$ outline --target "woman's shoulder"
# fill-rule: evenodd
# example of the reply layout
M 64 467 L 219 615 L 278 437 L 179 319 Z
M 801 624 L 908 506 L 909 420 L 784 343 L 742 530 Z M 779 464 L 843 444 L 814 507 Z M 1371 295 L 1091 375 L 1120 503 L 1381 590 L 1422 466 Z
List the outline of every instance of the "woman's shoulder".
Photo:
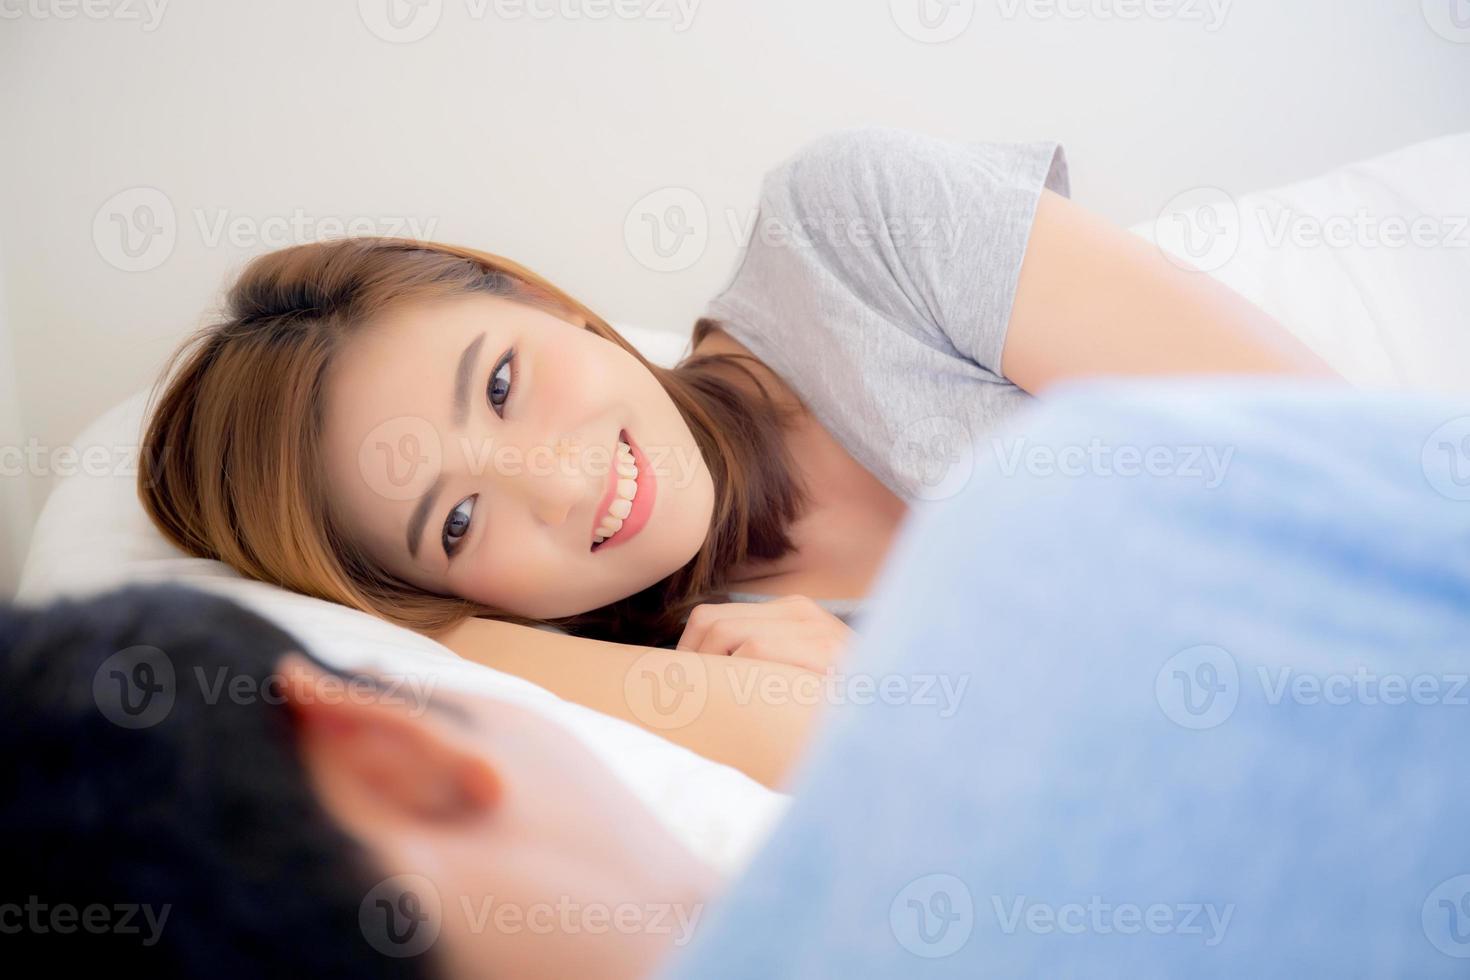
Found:
M 909 131 L 875 125 L 834 130 L 807 141 L 767 171 L 762 181 L 760 207 L 766 218 L 799 214 L 808 221 L 818 216 L 828 221 L 838 220 L 882 206 L 885 175 L 910 169 L 935 153 L 931 138 Z
M 805 179 L 849 177 L 886 162 L 934 152 L 937 139 L 915 131 L 883 126 L 860 126 L 834 130 L 810 139 L 772 169 L 771 174 Z
M 1003 182 L 1018 172 L 1029 178 L 1041 177 L 1048 187 L 1066 196 L 1070 190 L 1065 151 L 1056 141 L 1008 142 L 948 138 L 897 127 L 868 125 L 838 129 L 809 140 L 767 172 L 762 190 L 764 199 L 782 191 L 795 192 L 795 198 L 832 196 L 847 204 L 892 202 L 913 191 L 930 192 L 956 180 L 980 187 L 993 180 Z

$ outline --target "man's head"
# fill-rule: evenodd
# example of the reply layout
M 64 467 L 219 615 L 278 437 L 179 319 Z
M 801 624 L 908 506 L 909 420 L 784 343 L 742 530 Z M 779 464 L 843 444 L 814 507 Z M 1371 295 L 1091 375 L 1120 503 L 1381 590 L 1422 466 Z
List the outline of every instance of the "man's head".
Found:
M 56 967 L 140 967 L 159 975 L 257 976 L 285 971 L 325 976 L 640 976 L 675 944 L 686 941 L 714 881 L 574 738 L 530 709 L 463 694 L 433 693 L 391 677 L 343 675 L 312 659 L 281 629 L 225 600 L 174 587 L 130 590 L 39 610 L 0 611 L 0 829 L 9 850 L 0 915 L 7 948 L 36 945 Z

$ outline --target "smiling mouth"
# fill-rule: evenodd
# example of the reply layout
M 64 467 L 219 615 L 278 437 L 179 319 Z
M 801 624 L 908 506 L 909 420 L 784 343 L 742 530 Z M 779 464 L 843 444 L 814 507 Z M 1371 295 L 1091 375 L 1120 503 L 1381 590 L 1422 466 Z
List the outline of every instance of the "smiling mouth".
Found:
M 632 539 L 646 523 L 651 512 L 656 482 L 646 458 L 625 428 L 619 431 L 607 488 L 600 504 L 592 531 L 591 551 L 596 552 Z

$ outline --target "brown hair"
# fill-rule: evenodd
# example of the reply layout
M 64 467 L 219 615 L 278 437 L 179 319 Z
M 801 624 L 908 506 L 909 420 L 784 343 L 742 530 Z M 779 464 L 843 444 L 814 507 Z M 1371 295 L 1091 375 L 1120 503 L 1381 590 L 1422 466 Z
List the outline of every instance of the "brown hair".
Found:
M 781 435 L 795 409 L 780 405 L 739 354 L 689 356 L 673 369 L 653 365 L 600 317 L 537 274 L 509 260 L 467 248 L 394 238 L 350 238 L 291 247 L 255 258 L 228 292 L 223 318 L 199 332 L 175 354 L 146 428 L 139 471 L 139 494 L 151 519 L 168 539 L 190 554 L 223 561 L 247 576 L 369 612 L 432 636 L 476 614 L 530 625 L 536 622 L 461 599 L 428 593 L 380 569 L 343 531 L 326 499 L 321 450 L 323 379 L 335 352 L 369 319 L 398 304 L 476 292 L 503 296 L 575 321 L 633 354 L 656 377 L 688 423 L 715 484 L 715 507 L 708 535 L 695 557 L 667 578 L 607 607 L 547 622 L 581 635 L 654 645 L 672 643 L 693 605 L 721 596 L 730 571 L 743 561 L 778 558 L 794 548 L 786 530 L 807 502 Z M 701 318 L 692 337 L 696 345 L 719 323 Z M 732 381 L 732 367 L 754 382 L 754 390 Z

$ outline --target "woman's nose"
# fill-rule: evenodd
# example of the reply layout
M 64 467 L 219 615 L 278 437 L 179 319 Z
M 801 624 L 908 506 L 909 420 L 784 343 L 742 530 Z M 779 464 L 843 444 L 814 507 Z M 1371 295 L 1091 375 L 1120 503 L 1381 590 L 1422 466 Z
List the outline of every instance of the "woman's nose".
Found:
M 574 501 L 565 495 L 542 494 L 535 497 L 532 504 L 532 512 L 536 519 L 549 526 L 559 526 L 567 520 L 574 508 Z
M 505 482 L 511 484 L 511 490 L 525 501 L 533 516 L 542 523 L 553 527 L 563 525 L 595 490 L 593 477 L 582 464 L 581 444 L 570 438 L 558 439 L 526 448 L 524 470 Z

